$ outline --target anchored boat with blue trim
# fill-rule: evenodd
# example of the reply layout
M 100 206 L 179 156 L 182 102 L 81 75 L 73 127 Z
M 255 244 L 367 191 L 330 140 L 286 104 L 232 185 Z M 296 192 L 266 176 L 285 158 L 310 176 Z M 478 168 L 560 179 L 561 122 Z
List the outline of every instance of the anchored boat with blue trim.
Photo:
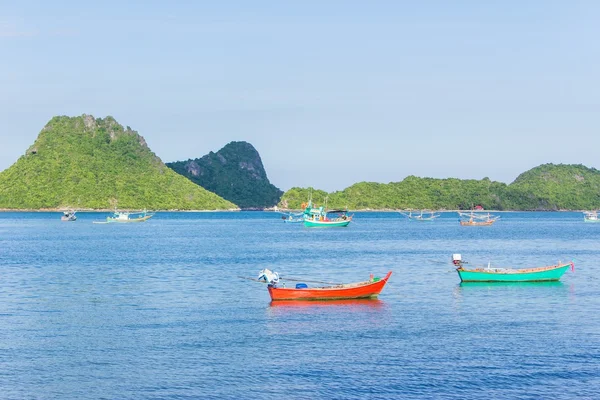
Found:
M 259 272 L 258 280 L 268 283 L 268 290 L 272 301 L 285 300 L 336 300 L 376 298 L 385 286 L 393 271 L 390 271 L 382 278 L 371 276 L 367 281 L 345 284 L 334 284 L 329 286 L 317 287 L 310 287 L 305 283 L 298 283 L 293 287 L 285 287 L 285 284 L 280 283 L 280 280 L 285 280 L 285 278 L 280 278 L 278 273 L 265 269 Z
M 558 281 L 568 269 L 574 270 L 574 262 L 563 263 L 559 261 L 556 265 L 532 268 L 520 269 L 493 267 L 489 264 L 485 267 L 469 268 L 465 267 L 466 262 L 463 262 L 460 254 L 453 254 L 453 264 L 457 266 L 456 270 L 462 282 L 531 282 Z
M 304 227 L 346 227 L 351 221 L 354 215 L 349 215 L 347 210 L 326 210 L 324 206 L 318 207 L 314 207 L 310 199 L 309 202 L 302 205 L 304 209 Z M 335 216 L 330 216 L 335 213 Z

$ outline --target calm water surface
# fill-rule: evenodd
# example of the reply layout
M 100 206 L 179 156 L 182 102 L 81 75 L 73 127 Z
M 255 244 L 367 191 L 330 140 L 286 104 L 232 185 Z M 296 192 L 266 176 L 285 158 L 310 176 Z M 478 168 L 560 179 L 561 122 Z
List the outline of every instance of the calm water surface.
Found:
M 492 227 L 460 227 L 455 214 L 447 213 L 433 223 L 410 222 L 397 213 L 358 213 L 349 228 L 315 229 L 283 223 L 278 214 L 262 212 L 233 213 L 159 213 L 145 224 L 93 225 L 107 214 L 79 213 L 76 223 L 60 222 L 60 213 L 0 213 L 0 399 L 57 399 L 328 398 L 444 398 L 448 399 L 487 398 L 552 399 L 600 398 L 600 224 L 584 224 L 581 213 L 504 213 L 500 221 Z M 395 272 L 377 301 L 271 304 L 265 285 L 238 278 L 253 277 L 265 266 L 285 275 L 308 279 L 349 282 Z M 557 283 L 517 284 L 461 284 L 449 261 L 455 251 L 473 264 L 530 267 L 575 260 L 576 269 Z

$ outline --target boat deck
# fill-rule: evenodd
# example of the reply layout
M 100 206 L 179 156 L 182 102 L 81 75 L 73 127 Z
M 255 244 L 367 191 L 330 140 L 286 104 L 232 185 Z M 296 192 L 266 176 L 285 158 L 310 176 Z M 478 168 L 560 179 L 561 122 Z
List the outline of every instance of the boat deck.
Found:
M 506 268 L 499 267 L 495 268 L 491 267 L 477 268 L 470 269 L 462 268 L 460 269 L 466 272 L 482 272 L 486 273 L 509 274 L 515 274 L 530 273 L 541 272 L 563 267 L 569 265 L 568 263 L 566 264 L 558 263 L 560 264 L 555 265 L 540 267 L 522 269 Z

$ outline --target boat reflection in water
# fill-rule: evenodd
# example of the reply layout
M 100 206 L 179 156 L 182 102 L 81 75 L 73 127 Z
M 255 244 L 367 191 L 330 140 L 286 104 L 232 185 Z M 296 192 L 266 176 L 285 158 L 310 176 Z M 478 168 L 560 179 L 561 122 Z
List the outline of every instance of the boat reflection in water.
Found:
M 300 308 L 304 309 L 328 307 L 335 308 L 346 308 L 350 310 L 369 310 L 380 309 L 386 306 L 382 300 L 376 299 L 345 299 L 343 300 L 287 300 L 271 301 L 269 305 L 275 308 L 291 308 L 295 309 Z
M 558 287 L 565 287 L 564 283 L 560 281 L 540 281 L 538 282 L 459 282 L 458 287 L 462 290 L 477 290 L 482 288 L 486 289 L 515 288 L 513 289 L 527 288 L 528 290 L 533 287 L 537 288 Z
M 378 299 L 347 299 L 343 300 L 315 301 L 296 300 L 290 301 L 284 300 L 271 302 L 266 308 L 266 328 L 270 335 L 300 335 L 304 337 L 328 335 L 334 334 L 347 335 L 352 332 L 359 334 L 376 329 L 385 329 L 389 324 L 391 320 L 385 316 L 390 310 L 386 302 Z

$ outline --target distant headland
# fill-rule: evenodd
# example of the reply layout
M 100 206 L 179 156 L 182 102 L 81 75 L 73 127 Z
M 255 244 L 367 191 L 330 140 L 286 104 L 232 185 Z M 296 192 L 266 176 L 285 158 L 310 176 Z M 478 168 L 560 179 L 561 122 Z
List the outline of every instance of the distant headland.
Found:
M 297 209 L 310 198 L 317 204 L 326 204 L 330 208 L 345 208 L 356 210 L 428 209 L 435 210 L 464 210 L 479 205 L 486 209 L 503 210 L 587 210 L 600 208 L 600 171 L 582 165 L 544 164 L 523 173 L 512 183 L 506 184 L 488 179 L 474 180 L 424 178 L 409 176 L 401 181 L 387 183 L 359 182 L 341 191 L 329 193 L 317 189 L 295 187 L 284 193 L 269 182 L 258 151 L 248 142 L 231 142 L 215 153 L 211 152 L 199 158 L 165 164 L 147 145 L 143 137 L 129 127 L 123 127 L 113 117 L 97 118 L 85 114 L 77 117 L 58 116 L 51 119 L 41 131 L 35 141 L 13 165 L 0 173 L 0 210 L 59 210 L 71 208 L 84 210 L 141 209 L 190 211 L 195 210 L 214 211 L 249 209 Z

